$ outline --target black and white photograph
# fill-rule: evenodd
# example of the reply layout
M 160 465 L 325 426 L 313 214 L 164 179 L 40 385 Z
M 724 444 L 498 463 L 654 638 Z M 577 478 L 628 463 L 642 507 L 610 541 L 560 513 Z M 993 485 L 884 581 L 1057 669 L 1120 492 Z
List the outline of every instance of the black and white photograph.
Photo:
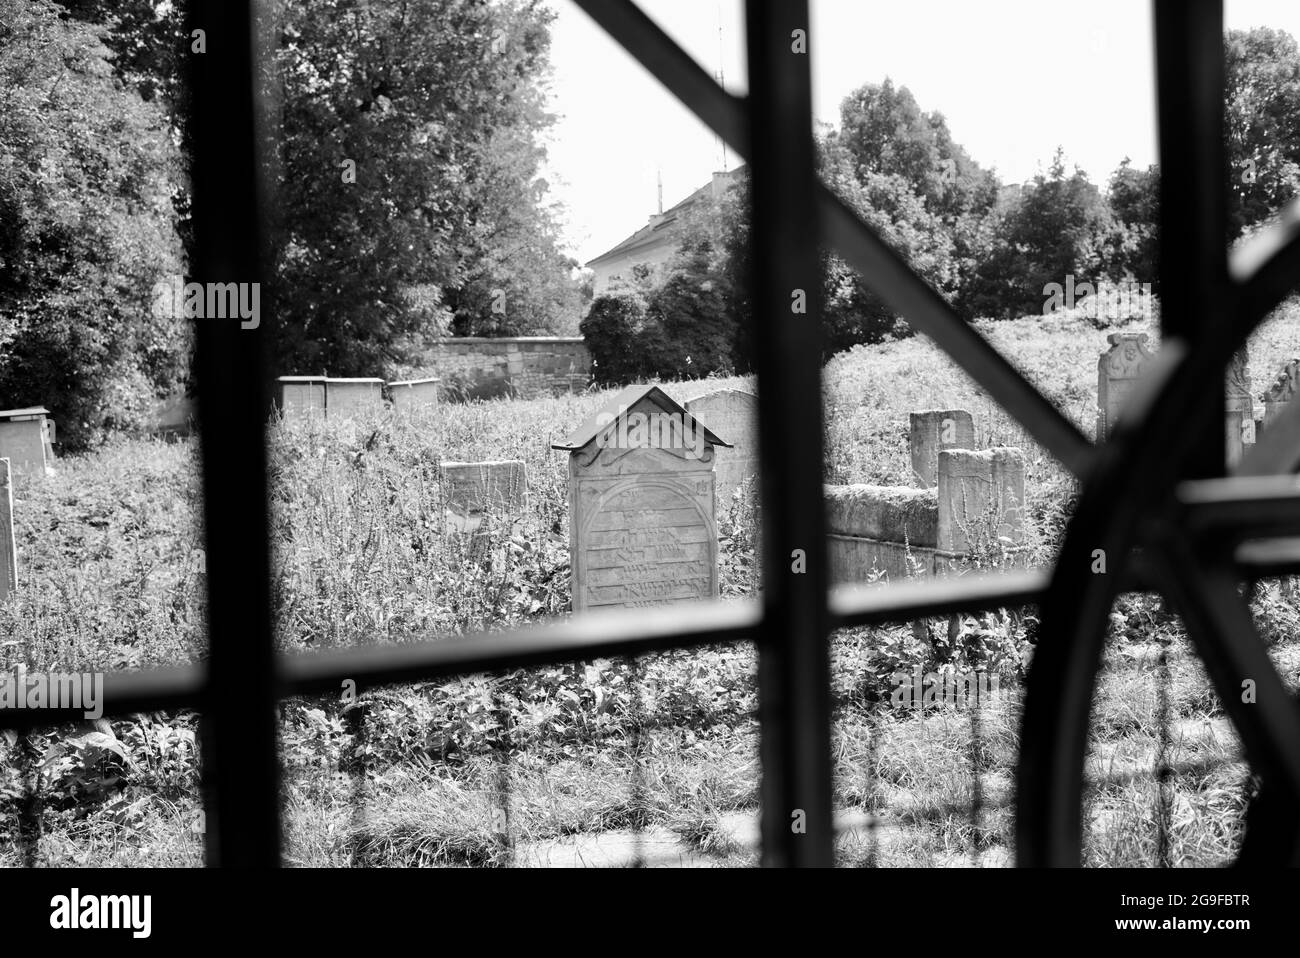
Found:
M 630 916 L 669 892 L 756 931 L 773 922 L 737 869 L 823 869 L 802 892 L 824 903 L 860 897 L 915 944 L 950 900 L 962 928 L 1012 906 L 1059 940 L 1239 946 L 1285 927 L 1300 887 L 1275 869 L 1300 866 L 1300 380 L 1300 3 L 1282 0 L 0 0 L 0 884 L 8 926 L 66 944 L 224 936 L 230 907 L 259 909 L 335 940 L 324 915 L 344 898 L 363 913 L 433 893 L 448 919 L 486 906 L 505 927 L 515 898 L 561 913 L 601 891 Z M 427 923 L 401 906 L 383 922 L 400 933 Z M 656 875 L 680 867 L 698 884 L 661 886 Z

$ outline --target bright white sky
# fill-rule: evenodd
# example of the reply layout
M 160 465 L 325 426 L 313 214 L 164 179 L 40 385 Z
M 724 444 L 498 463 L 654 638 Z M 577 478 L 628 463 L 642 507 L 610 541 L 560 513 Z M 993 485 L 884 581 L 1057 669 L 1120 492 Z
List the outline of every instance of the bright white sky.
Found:
M 812 0 L 810 38 L 816 119 L 837 124 L 840 100 L 860 85 L 889 77 L 910 89 L 923 110 L 943 112 L 955 139 L 982 165 L 994 168 L 1005 182 L 1023 182 L 1048 163 L 1057 145 L 1100 186 L 1127 154 L 1141 168 L 1156 160 L 1151 3 L 1134 0 L 1091 0 L 1086 4 L 1031 0 Z M 665 208 L 681 200 L 724 166 L 717 138 L 569 0 L 547 0 L 559 16 L 553 25 L 552 110 L 560 116 L 550 139 L 550 181 L 556 198 L 567 210 L 566 244 L 581 263 L 595 257 L 641 226 L 656 209 L 656 176 L 661 172 Z M 640 0 L 640 7 L 712 74 L 721 68 L 731 92 L 746 92 L 742 0 Z M 1300 38 L 1300 3 L 1295 0 L 1226 0 L 1227 27 L 1275 26 Z M 727 169 L 738 163 L 728 150 Z

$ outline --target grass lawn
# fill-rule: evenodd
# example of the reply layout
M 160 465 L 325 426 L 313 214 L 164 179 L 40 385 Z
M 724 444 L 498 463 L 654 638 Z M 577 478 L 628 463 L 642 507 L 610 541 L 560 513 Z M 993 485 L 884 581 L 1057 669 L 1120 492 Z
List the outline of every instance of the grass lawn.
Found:
M 756 863 L 757 753 L 755 662 L 752 648 L 738 647 L 584 663 L 377 691 L 351 709 L 336 701 L 292 699 L 281 706 L 286 861 L 303 865 L 624 864 L 746 865 Z M 347 422 L 275 424 L 269 430 L 277 642 L 287 651 L 505 628 L 568 614 L 567 463 L 551 448 L 609 395 L 595 391 L 575 396 L 443 406 L 433 413 Z M 845 630 L 834 638 L 836 803 L 843 865 L 1004 865 L 1012 859 L 1014 776 L 1023 667 L 1033 623 L 1031 610 L 966 620 L 956 644 L 918 642 L 909 627 Z M 15 486 L 22 590 L 0 613 L 0 669 L 114 670 L 202 660 L 207 646 L 196 443 L 123 438 L 87 456 L 63 458 L 54 477 Z M 1163 828 L 1174 865 L 1220 865 L 1235 854 L 1251 784 L 1233 732 L 1176 620 L 1150 597 L 1126 596 L 1115 607 L 1105 674 L 1094 705 L 1086 808 L 1088 865 L 1154 865 Z M 202 864 L 195 716 L 157 714 L 112 721 L 116 745 L 72 727 L 0 742 L 0 864 L 22 864 L 20 810 L 39 777 L 39 834 L 29 833 L 39 864 L 142 865 Z M 850 350 L 826 366 L 827 481 L 908 485 L 907 413 L 924 408 L 967 408 L 975 415 L 977 446 L 1019 445 L 1027 455 L 1028 539 L 1037 563 L 1050 563 L 1076 492 L 1073 480 L 927 341 L 910 339 Z M 1108 331 L 1068 315 L 983 325 L 983 332 L 1088 435 L 1092 435 L 1098 358 Z M 526 462 L 529 499 L 516 527 L 498 522 L 485 560 L 446 535 L 438 462 L 504 459 Z M 891 674 L 945 664 L 983 664 L 999 671 L 1000 691 L 984 706 L 910 710 L 890 706 Z M 756 591 L 756 504 L 751 493 L 729 503 L 721 520 L 720 575 L 725 599 Z M 1273 658 L 1294 688 L 1300 675 L 1300 606 L 1275 583 L 1263 583 L 1252 604 Z M 1257 398 L 1300 347 L 1300 304 L 1290 303 L 1252 339 L 1250 370 Z M 754 388 L 738 378 L 662 384 L 681 400 L 721 387 Z M 1161 752 L 1174 770 L 1162 792 L 1153 773 Z

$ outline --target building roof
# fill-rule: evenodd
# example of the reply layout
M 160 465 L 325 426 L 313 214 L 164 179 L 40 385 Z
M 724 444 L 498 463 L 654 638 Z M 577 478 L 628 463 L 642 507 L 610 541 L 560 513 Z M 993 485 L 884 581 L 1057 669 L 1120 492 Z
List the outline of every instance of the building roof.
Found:
M 614 258 L 633 250 L 665 240 L 672 234 L 679 217 L 702 198 L 714 191 L 716 178 L 724 177 L 730 180 L 743 170 L 743 166 L 732 170 L 714 174 L 714 178 L 665 212 L 652 215 L 649 222 L 609 250 L 590 260 L 584 265 L 590 267 L 607 259 Z
M 639 384 L 626 387 L 609 400 L 571 433 L 565 440 L 551 444 L 554 450 L 575 451 L 583 448 L 603 433 L 616 429 L 619 418 L 643 400 L 648 400 L 666 412 L 688 417 L 695 422 L 697 428 L 702 430 L 707 441 L 716 446 L 732 448 L 732 444 L 718 437 L 708 426 L 678 403 L 658 386 Z

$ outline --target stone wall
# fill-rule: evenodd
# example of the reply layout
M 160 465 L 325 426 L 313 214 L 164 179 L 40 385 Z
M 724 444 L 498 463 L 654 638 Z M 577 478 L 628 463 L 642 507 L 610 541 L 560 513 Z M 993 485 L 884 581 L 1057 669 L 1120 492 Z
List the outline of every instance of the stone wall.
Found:
M 973 547 L 985 548 L 997 539 L 1017 563 L 1023 546 L 1024 459 L 1019 449 L 999 448 L 984 451 L 942 450 L 938 456 L 936 489 L 861 484 L 826 487 L 827 517 L 832 584 L 861 583 L 882 572 L 890 579 L 941 574 L 958 567 Z
M 442 340 L 428 352 L 423 365 L 410 378 L 435 376 L 441 379 L 442 394 L 449 399 L 512 396 L 527 398 L 584 390 L 591 381 L 591 358 L 582 337 L 519 337 L 505 338 L 457 337 Z

